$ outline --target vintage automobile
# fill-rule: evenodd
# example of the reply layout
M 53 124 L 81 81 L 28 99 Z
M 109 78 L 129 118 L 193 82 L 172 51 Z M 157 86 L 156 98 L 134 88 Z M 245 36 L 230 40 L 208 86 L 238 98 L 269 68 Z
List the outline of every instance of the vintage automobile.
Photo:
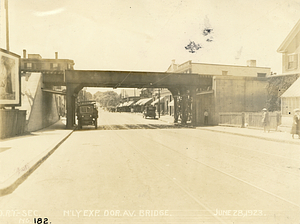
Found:
M 97 125 L 98 113 L 97 106 L 95 101 L 82 101 L 84 102 L 79 102 L 77 108 L 77 112 L 78 128 L 81 129 L 83 125 L 94 125 L 95 127 L 95 129 L 97 129 Z
M 151 106 L 146 106 L 143 112 L 143 118 L 152 117 L 154 120 L 156 116 L 156 110 L 155 106 L 153 106 L 149 105 Z

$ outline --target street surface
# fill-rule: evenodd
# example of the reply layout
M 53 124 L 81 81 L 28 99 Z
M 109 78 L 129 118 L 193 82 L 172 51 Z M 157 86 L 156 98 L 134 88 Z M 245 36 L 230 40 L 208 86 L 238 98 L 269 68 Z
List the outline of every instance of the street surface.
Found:
M 112 113 L 100 111 L 97 131 L 91 126 L 76 131 L 33 173 L 11 194 L 0 198 L 0 223 L 8 224 L 23 223 L 40 223 L 45 221 L 52 224 L 73 223 L 221 223 L 300 223 L 300 168 L 299 145 L 275 142 L 223 133 L 212 132 L 198 129 L 175 126 L 162 121 L 142 118 L 141 114 L 121 113 Z

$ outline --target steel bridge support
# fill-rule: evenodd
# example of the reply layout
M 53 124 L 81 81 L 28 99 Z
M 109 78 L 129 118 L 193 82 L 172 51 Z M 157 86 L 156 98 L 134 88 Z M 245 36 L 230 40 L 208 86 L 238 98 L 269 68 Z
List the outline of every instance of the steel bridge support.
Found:
M 75 117 L 75 112 L 76 106 L 75 104 L 77 97 L 78 92 L 83 88 L 83 86 L 78 84 L 67 84 L 66 87 L 66 106 L 67 112 L 66 116 L 67 120 L 66 127 L 67 129 L 71 129 L 75 126 L 76 122 Z
M 196 125 L 196 99 L 195 101 L 196 93 L 196 88 L 194 87 L 180 87 L 176 88 L 169 88 L 169 90 L 172 94 L 174 99 L 174 123 L 178 123 L 179 117 L 181 121 L 181 124 L 187 124 L 189 121 L 192 125 Z

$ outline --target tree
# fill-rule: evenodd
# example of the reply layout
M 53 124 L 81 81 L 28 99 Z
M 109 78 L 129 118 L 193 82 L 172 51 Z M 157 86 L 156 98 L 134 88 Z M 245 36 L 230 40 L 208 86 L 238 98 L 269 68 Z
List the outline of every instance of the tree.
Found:
M 78 98 L 77 96 L 79 102 L 86 101 L 91 101 L 93 99 L 93 95 L 89 92 L 88 92 L 85 90 L 80 90 L 78 94 Z
M 154 91 L 153 92 L 153 88 L 144 88 L 141 90 L 140 97 L 143 98 L 151 98 Z
M 120 100 L 119 96 L 116 92 L 112 91 L 101 92 L 97 91 L 93 96 L 94 100 L 95 100 L 100 103 L 101 106 L 104 107 L 115 107 L 119 104 Z

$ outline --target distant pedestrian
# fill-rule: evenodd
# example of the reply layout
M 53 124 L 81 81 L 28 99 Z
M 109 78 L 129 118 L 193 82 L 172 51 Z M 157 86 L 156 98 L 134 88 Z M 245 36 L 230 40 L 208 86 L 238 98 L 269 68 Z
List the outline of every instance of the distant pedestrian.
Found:
M 297 137 L 300 138 L 300 122 L 299 111 L 300 111 L 299 109 L 295 109 L 294 111 L 293 122 L 291 131 L 292 137 L 293 139 L 295 134 L 299 136 Z
M 205 110 L 204 113 L 204 125 L 208 125 L 208 118 L 209 114 L 207 110 Z
M 263 111 L 262 119 L 262 123 L 264 128 L 264 132 L 268 132 L 270 131 L 269 128 L 269 114 L 266 108 L 264 108 Z

